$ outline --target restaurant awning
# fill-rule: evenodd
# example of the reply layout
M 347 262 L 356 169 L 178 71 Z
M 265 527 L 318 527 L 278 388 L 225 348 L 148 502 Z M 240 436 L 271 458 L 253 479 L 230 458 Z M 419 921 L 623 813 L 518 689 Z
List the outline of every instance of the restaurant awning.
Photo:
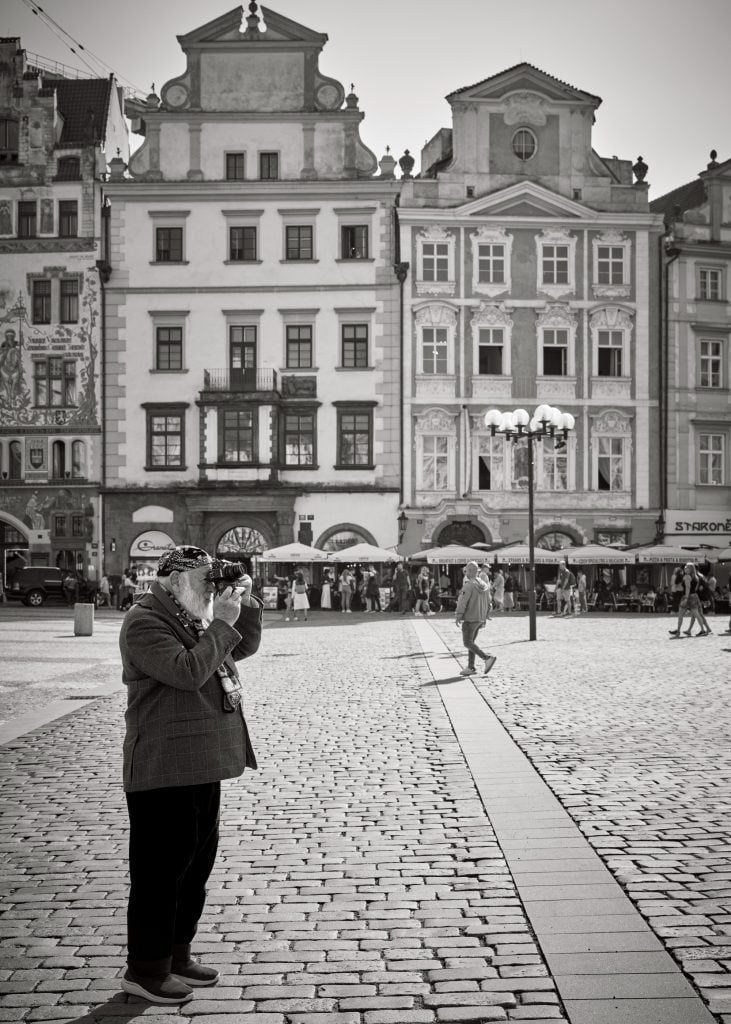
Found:
M 578 546 L 573 546 L 562 549 L 559 553 L 562 559 L 571 564 L 578 565 L 595 565 L 599 566 L 622 565 L 635 564 L 635 552 L 618 550 L 614 548 L 597 544 L 587 544 Z
M 296 542 L 266 550 L 258 557 L 261 561 L 276 562 L 284 562 L 305 563 L 327 561 L 328 553 L 319 549 Z
M 679 547 L 657 544 L 635 548 L 632 553 L 636 556 L 637 563 L 648 564 L 665 564 L 682 565 L 688 562 L 701 562 L 705 560 L 706 552 L 692 551 L 685 550 Z
M 525 544 L 513 544 L 491 551 L 489 557 L 494 564 L 505 565 L 512 565 L 529 564 L 529 546 Z M 558 564 L 562 559 L 563 551 L 556 551 L 536 546 L 534 550 L 534 564 Z
M 338 551 L 329 552 L 327 556 L 329 562 L 350 563 L 380 563 L 397 562 L 401 560 L 401 556 L 393 551 L 385 549 L 363 542 Z
M 425 562 L 429 564 L 436 564 L 447 565 L 451 564 L 464 565 L 470 561 L 476 561 L 478 564 L 488 559 L 484 552 L 469 547 L 456 544 L 450 544 L 416 552 L 408 557 L 408 562 Z

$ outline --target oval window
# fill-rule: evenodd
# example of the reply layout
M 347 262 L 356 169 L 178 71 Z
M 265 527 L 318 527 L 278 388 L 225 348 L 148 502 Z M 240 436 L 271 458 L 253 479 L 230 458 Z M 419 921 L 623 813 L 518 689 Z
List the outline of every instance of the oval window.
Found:
M 535 154 L 537 147 L 537 143 L 535 135 L 528 129 L 522 128 L 515 132 L 512 142 L 513 151 L 520 160 L 527 161 Z

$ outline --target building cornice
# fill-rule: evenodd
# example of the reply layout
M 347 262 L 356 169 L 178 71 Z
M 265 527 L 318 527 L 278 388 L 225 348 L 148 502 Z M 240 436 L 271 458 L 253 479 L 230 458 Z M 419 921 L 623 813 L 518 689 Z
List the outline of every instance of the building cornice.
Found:
M 454 208 L 399 207 L 399 220 L 402 226 L 422 226 L 427 223 L 435 223 L 456 228 L 465 228 L 476 229 L 485 224 L 533 228 L 539 229 L 559 224 L 573 228 L 601 230 L 605 225 L 630 230 L 640 228 L 655 230 L 659 234 L 664 233 L 664 224 L 662 216 L 654 214 L 611 213 L 603 211 L 599 211 L 581 218 L 567 214 L 565 218 L 547 214 L 543 217 L 537 216 L 520 216 L 487 212 L 483 215 L 455 213 Z
M 337 200 L 347 195 L 349 202 L 365 201 L 373 202 L 375 194 L 381 193 L 387 197 L 397 196 L 401 188 L 401 180 L 327 179 L 280 179 L 275 182 L 253 180 L 245 182 L 246 191 L 241 190 L 242 182 L 237 182 L 234 188 L 231 182 L 204 180 L 196 183 L 188 180 L 134 181 L 108 182 L 103 191 L 112 202 L 116 199 L 128 202 L 160 202 L 169 196 L 170 202 L 233 202 L 292 201 L 296 194 L 297 200 Z

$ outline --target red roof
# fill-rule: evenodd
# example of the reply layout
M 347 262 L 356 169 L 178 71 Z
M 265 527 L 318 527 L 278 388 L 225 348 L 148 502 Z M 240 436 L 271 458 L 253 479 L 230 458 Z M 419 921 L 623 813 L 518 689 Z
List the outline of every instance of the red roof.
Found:
M 99 144 L 104 141 L 106 125 L 113 85 L 112 77 L 102 79 L 44 79 L 44 86 L 55 88 L 58 107 L 64 118 L 64 124 L 59 146 L 65 146 Z

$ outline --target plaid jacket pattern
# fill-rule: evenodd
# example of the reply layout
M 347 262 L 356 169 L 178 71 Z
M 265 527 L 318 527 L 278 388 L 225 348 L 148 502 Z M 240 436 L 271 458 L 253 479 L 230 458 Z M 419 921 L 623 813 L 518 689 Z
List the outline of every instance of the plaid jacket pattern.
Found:
M 238 675 L 235 663 L 255 653 L 260 645 L 262 606 L 243 607 L 235 628 L 220 620 L 214 620 L 199 640 L 187 631 L 178 617 L 178 609 L 162 587 L 156 583 L 126 615 L 120 634 L 123 680 L 128 689 L 128 706 L 125 714 L 126 728 L 123 750 L 123 784 L 126 792 L 213 782 L 241 775 L 246 767 L 257 768 L 242 708 L 231 713 L 223 710 L 223 694 L 216 670 L 225 661 L 232 673 Z

